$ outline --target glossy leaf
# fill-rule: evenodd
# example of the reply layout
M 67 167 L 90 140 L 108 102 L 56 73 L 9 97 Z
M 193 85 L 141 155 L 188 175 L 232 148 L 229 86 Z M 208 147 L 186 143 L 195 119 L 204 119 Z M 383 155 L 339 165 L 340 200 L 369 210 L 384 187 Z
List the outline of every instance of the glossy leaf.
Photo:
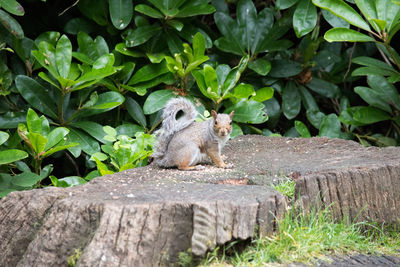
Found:
M 380 31 L 378 25 L 372 20 L 378 18 L 376 7 L 376 0 L 355 0 L 357 6 L 360 10 L 364 16 L 364 17 L 368 19 L 374 29 L 378 32 Z
M 315 128 L 320 129 L 323 118 L 326 116 L 325 114 L 318 110 L 307 110 L 306 115 L 308 120 Z
M 272 98 L 274 94 L 274 89 L 270 87 L 264 87 L 257 90 L 256 91 L 254 96 L 252 96 L 250 100 L 253 100 L 259 102 L 263 102 L 267 100 Z
M 45 148 L 46 152 L 48 150 L 62 141 L 69 132 L 70 131 L 66 128 L 62 127 L 58 127 L 54 129 L 47 135 L 48 142 L 47 140 L 47 142 Z
M 254 96 L 255 94 L 255 92 L 253 86 L 249 84 L 240 83 L 240 84 L 235 87 L 233 91 L 233 96 L 238 99 L 242 99 L 243 98 L 248 99 L 249 96 Z
M 100 147 L 98 142 L 94 139 L 81 131 L 73 128 L 70 128 L 70 132 L 68 136 L 71 142 L 75 143 L 79 143 L 79 148 L 80 148 L 86 153 L 90 155 L 100 151 Z M 72 148 L 72 152 L 76 150 L 76 148 Z M 69 151 L 71 151 L 71 148 L 68 148 Z M 77 157 L 76 153 L 73 155 Z
M 15 0 L 1 0 L 0 3 L 1 8 L 14 15 L 21 16 L 23 16 L 25 13 L 24 8 Z
M 70 41 L 66 35 L 62 35 L 58 42 L 57 43 L 55 57 L 56 64 L 57 66 L 58 72 L 62 77 L 67 78 L 69 73 L 71 64 L 72 56 L 72 45 Z
M 389 105 L 386 101 L 381 98 L 379 93 L 367 87 L 366 87 L 359 86 L 354 88 L 354 91 L 366 102 L 370 105 L 381 109 L 387 112 L 391 113 L 392 111 Z
M 320 136 L 324 136 L 332 138 L 339 138 L 342 136 L 341 129 L 341 124 L 336 114 L 330 114 L 326 116 L 322 120 L 320 128 L 319 135 Z
M 285 116 L 289 120 L 294 118 L 299 114 L 301 106 L 301 100 L 300 95 L 298 89 L 294 83 L 289 81 L 283 90 L 282 97 L 282 109 Z
M 195 34 L 195 35 L 193 38 L 193 55 L 195 59 L 203 57 L 205 52 L 205 48 L 206 44 L 205 43 L 205 39 L 201 33 L 199 32 Z
M 312 136 L 311 135 L 307 127 L 303 122 L 299 121 L 296 120 L 295 123 L 295 127 L 297 131 L 300 135 L 300 136 L 304 138 L 308 138 Z
M 389 83 L 387 79 L 381 76 L 374 75 L 370 75 L 367 77 L 367 81 L 370 87 L 376 91 L 380 96 L 383 99 L 388 103 L 394 106 L 398 110 L 400 110 L 400 96 L 398 92 L 396 87 L 393 84 Z
M 357 64 L 370 67 L 374 67 L 383 69 L 391 71 L 395 71 L 393 67 L 385 62 L 371 57 L 364 56 L 360 56 L 352 59 L 352 62 Z
M 53 100 L 49 95 L 48 90 L 42 86 L 37 82 L 31 78 L 23 75 L 18 75 L 15 80 L 16 86 L 19 92 L 27 102 L 35 108 L 53 119 L 57 119 L 57 109 L 55 104 Z
M 321 12 L 324 18 L 332 27 L 337 28 L 349 28 L 350 26 L 350 24 L 348 22 L 341 18 L 324 9 L 322 9 Z
M 338 86 L 334 84 L 324 80 L 316 78 L 313 78 L 306 86 L 315 92 L 325 97 L 330 98 L 338 98 L 340 95 L 340 90 Z
M 126 42 L 126 46 L 129 47 L 135 47 L 140 45 L 146 42 L 161 30 L 161 27 L 157 25 L 151 25 L 147 26 L 143 26 L 139 27 L 134 30 L 128 30 L 126 37 L 124 38 Z
M 396 22 L 397 23 L 400 17 L 399 16 L 400 6 L 395 4 L 392 0 L 378 0 L 380 1 L 376 1 L 376 9 L 378 17 L 377 18 L 386 22 L 385 24 L 385 28 L 388 32 Z
M 362 107 L 354 113 L 354 119 L 361 123 L 370 124 L 376 123 L 382 121 L 388 120 L 390 119 L 390 115 L 380 109 L 373 107 Z
M 12 176 L 11 182 L 12 184 L 23 187 L 31 187 L 38 183 L 41 179 L 42 178 L 38 175 L 34 173 L 30 172 L 24 172 L 22 173 L 17 175 L 13 177 Z
M 126 100 L 126 107 L 128 112 L 131 117 L 141 125 L 145 128 L 147 124 L 145 116 L 141 107 L 138 102 L 136 102 L 133 98 L 129 97 Z
M 277 6 L 275 7 L 281 10 L 286 9 L 294 5 L 298 2 L 300 1 L 298 0 L 277 0 L 275 5 Z
M 318 111 L 319 109 L 319 108 L 316 101 L 312 95 L 309 91 L 309 90 L 304 87 L 305 86 L 300 86 L 299 88 L 299 92 L 301 96 L 301 100 L 304 106 L 307 111 Z
M 45 146 L 47 142 L 48 141 L 46 137 L 42 136 L 43 135 L 33 132 L 28 132 L 30 133 L 26 134 L 27 138 L 28 138 L 30 143 L 31 143 L 32 147 L 36 154 L 40 154 L 41 153 L 45 150 Z
M 334 28 L 327 31 L 324 36 L 325 40 L 329 42 L 371 42 L 376 41 L 371 37 L 369 36 L 354 30 L 345 28 Z
M 156 64 L 148 64 L 136 71 L 135 73 L 130 80 L 129 79 L 128 85 L 134 85 L 142 82 L 151 80 L 158 76 L 159 76 L 168 72 L 168 69 L 164 60 L 163 62 Z
M 112 24 L 119 30 L 125 29 L 129 24 L 132 18 L 133 14 L 133 2 L 130 0 L 109 0 L 109 11 Z
M 261 58 L 254 61 L 249 62 L 248 67 L 252 70 L 256 72 L 258 74 L 264 76 L 268 74 L 270 72 L 271 68 L 271 64 L 269 61 L 262 58 Z
M 228 113 L 234 110 L 234 115 L 233 120 L 237 122 L 250 123 L 257 124 L 262 123 L 268 120 L 268 117 L 264 109 L 265 108 L 264 104 L 254 101 L 243 100 L 228 108 L 225 112 Z
M 139 12 L 140 13 L 144 14 L 147 16 L 158 19 L 162 19 L 164 16 L 160 12 L 153 8 L 147 5 L 141 4 L 135 6 L 135 11 Z
M 275 60 L 271 61 L 271 65 L 272 65 L 271 69 L 268 75 L 272 77 L 279 78 L 284 78 L 294 76 L 300 73 L 303 69 L 300 63 L 293 61 L 282 59 L 280 60 Z
M 293 26 L 297 37 L 299 38 L 305 35 L 313 30 L 317 22 L 317 12 L 316 7 L 312 4 L 310 0 L 300 0 L 300 1 L 297 6 L 293 16 Z
M 5 164 L 6 164 L 20 160 L 28 157 L 28 153 L 24 151 L 16 149 L 9 149 L 1 151 L 0 152 L 0 165 Z
M 147 98 L 144 104 L 143 108 L 144 114 L 151 114 L 156 112 L 163 108 L 168 101 L 170 99 L 176 96 L 176 94 L 171 90 L 157 90 L 159 91 L 152 92 Z
M 340 17 L 348 22 L 353 25 L 367 31 L 371 31 L 368 25 L 364 20 L 351 6 L 347 4 L 342 0 L 312 0 L 313 3 L 317 6 L 321 8 L 329 10 L 331 12 L 337 16 Z
M 180 9 L 176 17 L 190 17 L 198 15 L 206 14 L 210 14 L 214 12 L 215 12 L 215 8 L 213 6 L 208 4 L 204 4 L 204 1 L 186 1 L 186 2 Z
M 6 142 L 9 137 L 9 134 L 3 131 L 0 131 L 0 145 L 1 145 L 5 142 Z
M 205 84 L 207 88 L 207 91 L 212 94 L 213 93 L 218 94 L 218 89 L 219 85 L 216 72 L 212 67 L 206 64 L 203 69 L 204 73 L 204 78 Z
M 12 17 L 9 14 L 2 10 L 0 10 L 0 23 L 13 35 L 17 38 L 20 39 L 24 38 L 24 33 L 22 28 L 18 22 Z
M 359 126 L 363 126 L 367 124 L 363 123 L 362 123 L 354 119 L 354 113 L 364 107 L 362 106 L 352 106 L 354 107 L 350 107 L 342 111 L 339 117 L 339 120 L 343 123 L 349 125 Z

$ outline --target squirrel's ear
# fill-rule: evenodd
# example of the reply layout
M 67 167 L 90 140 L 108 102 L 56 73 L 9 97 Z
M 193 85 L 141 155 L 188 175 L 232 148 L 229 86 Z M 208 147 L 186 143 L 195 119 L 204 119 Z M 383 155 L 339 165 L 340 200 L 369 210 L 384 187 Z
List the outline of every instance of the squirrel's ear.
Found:
M 214 119 L 218 118 L 217 117 L 217 112 L 214 110 L 212 110 L 211 113 Z
M 229 115 L 229 116 L 232 120 L 234 113 L 234 111 L 232 111 Z

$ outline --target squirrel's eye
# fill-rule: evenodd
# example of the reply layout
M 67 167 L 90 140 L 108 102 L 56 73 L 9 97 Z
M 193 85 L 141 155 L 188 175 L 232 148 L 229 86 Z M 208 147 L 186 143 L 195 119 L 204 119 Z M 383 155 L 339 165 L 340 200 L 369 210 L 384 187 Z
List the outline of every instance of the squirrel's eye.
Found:
M 232 125 L 232 121 L 230 121 L 229 124 Z
M 214 121 L 214 125 L 217 125 L 218 124 L 217 121 Z

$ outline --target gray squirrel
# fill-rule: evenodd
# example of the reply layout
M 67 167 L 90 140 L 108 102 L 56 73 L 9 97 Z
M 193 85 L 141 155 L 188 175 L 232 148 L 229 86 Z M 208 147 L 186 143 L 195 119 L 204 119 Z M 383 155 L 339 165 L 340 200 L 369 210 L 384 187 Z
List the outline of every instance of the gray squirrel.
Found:
M 156 165 L 166 168 L 171 167 L 177 167 L 181 170 L 198 170 L 205 167 L 197 164 L 202 163 L 209 157 L 219 168 L 228 168 L 232 166 L 225 163 L 221 157 L 221 150 L 229 139 L 232 131 L 232 123 L 233 111 L 229 114 L 218 114 L 213 109 L 211 113 L 213 118 L 202 122 L 196 122 L 195 119 L 198 113 L 192 103 L 183 97 L 170 99 L 164 108 L 162 118 L 163 120 L 161 128 L 155 133 L 157 138 L 155 150 L 152 156 Z M 183 112 L 183 115 L 177 119 L 178 112 Z

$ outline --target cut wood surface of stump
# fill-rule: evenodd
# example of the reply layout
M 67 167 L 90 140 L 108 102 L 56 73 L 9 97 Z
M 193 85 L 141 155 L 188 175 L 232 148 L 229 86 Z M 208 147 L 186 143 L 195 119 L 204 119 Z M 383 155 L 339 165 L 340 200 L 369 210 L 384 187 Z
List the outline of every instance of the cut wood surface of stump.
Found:
M 190 250 L 196 255 L 203 255 L 217 245 L 237 239 L 248 239 L 258 233 L 269 234 L 276 229 L 276 218 L 281 218 L 285 212 L 287 203 L 284 196 L 270 187 L 275 181 L 289 177 L 296 181 L 296 194 L 304 208 L 332 206 L 333 214 L 337 219 L 362 220 L 396 223 L 400 216 L 400 148 L 365 148 L 354 142 L 336 139 L 318 138 L 301 139 L 293 138 L 271 138 L 260 136 L 241 136 L 229 142 L 223 151 L 227 161 L 235 166 L 231 169 L 221 169 L 208 165 L 205 170 L 185 172 L 174 169 L 160 169 L 151 165 L 97 178 L 84 185 L 71 188 L 50 188 L 12 193 L 0 201 L 0 266 L 66 266 L 70 257 L 77 256 L 77 266 L 146 266 L 169 265 L 177 262 L 179 252 Z

